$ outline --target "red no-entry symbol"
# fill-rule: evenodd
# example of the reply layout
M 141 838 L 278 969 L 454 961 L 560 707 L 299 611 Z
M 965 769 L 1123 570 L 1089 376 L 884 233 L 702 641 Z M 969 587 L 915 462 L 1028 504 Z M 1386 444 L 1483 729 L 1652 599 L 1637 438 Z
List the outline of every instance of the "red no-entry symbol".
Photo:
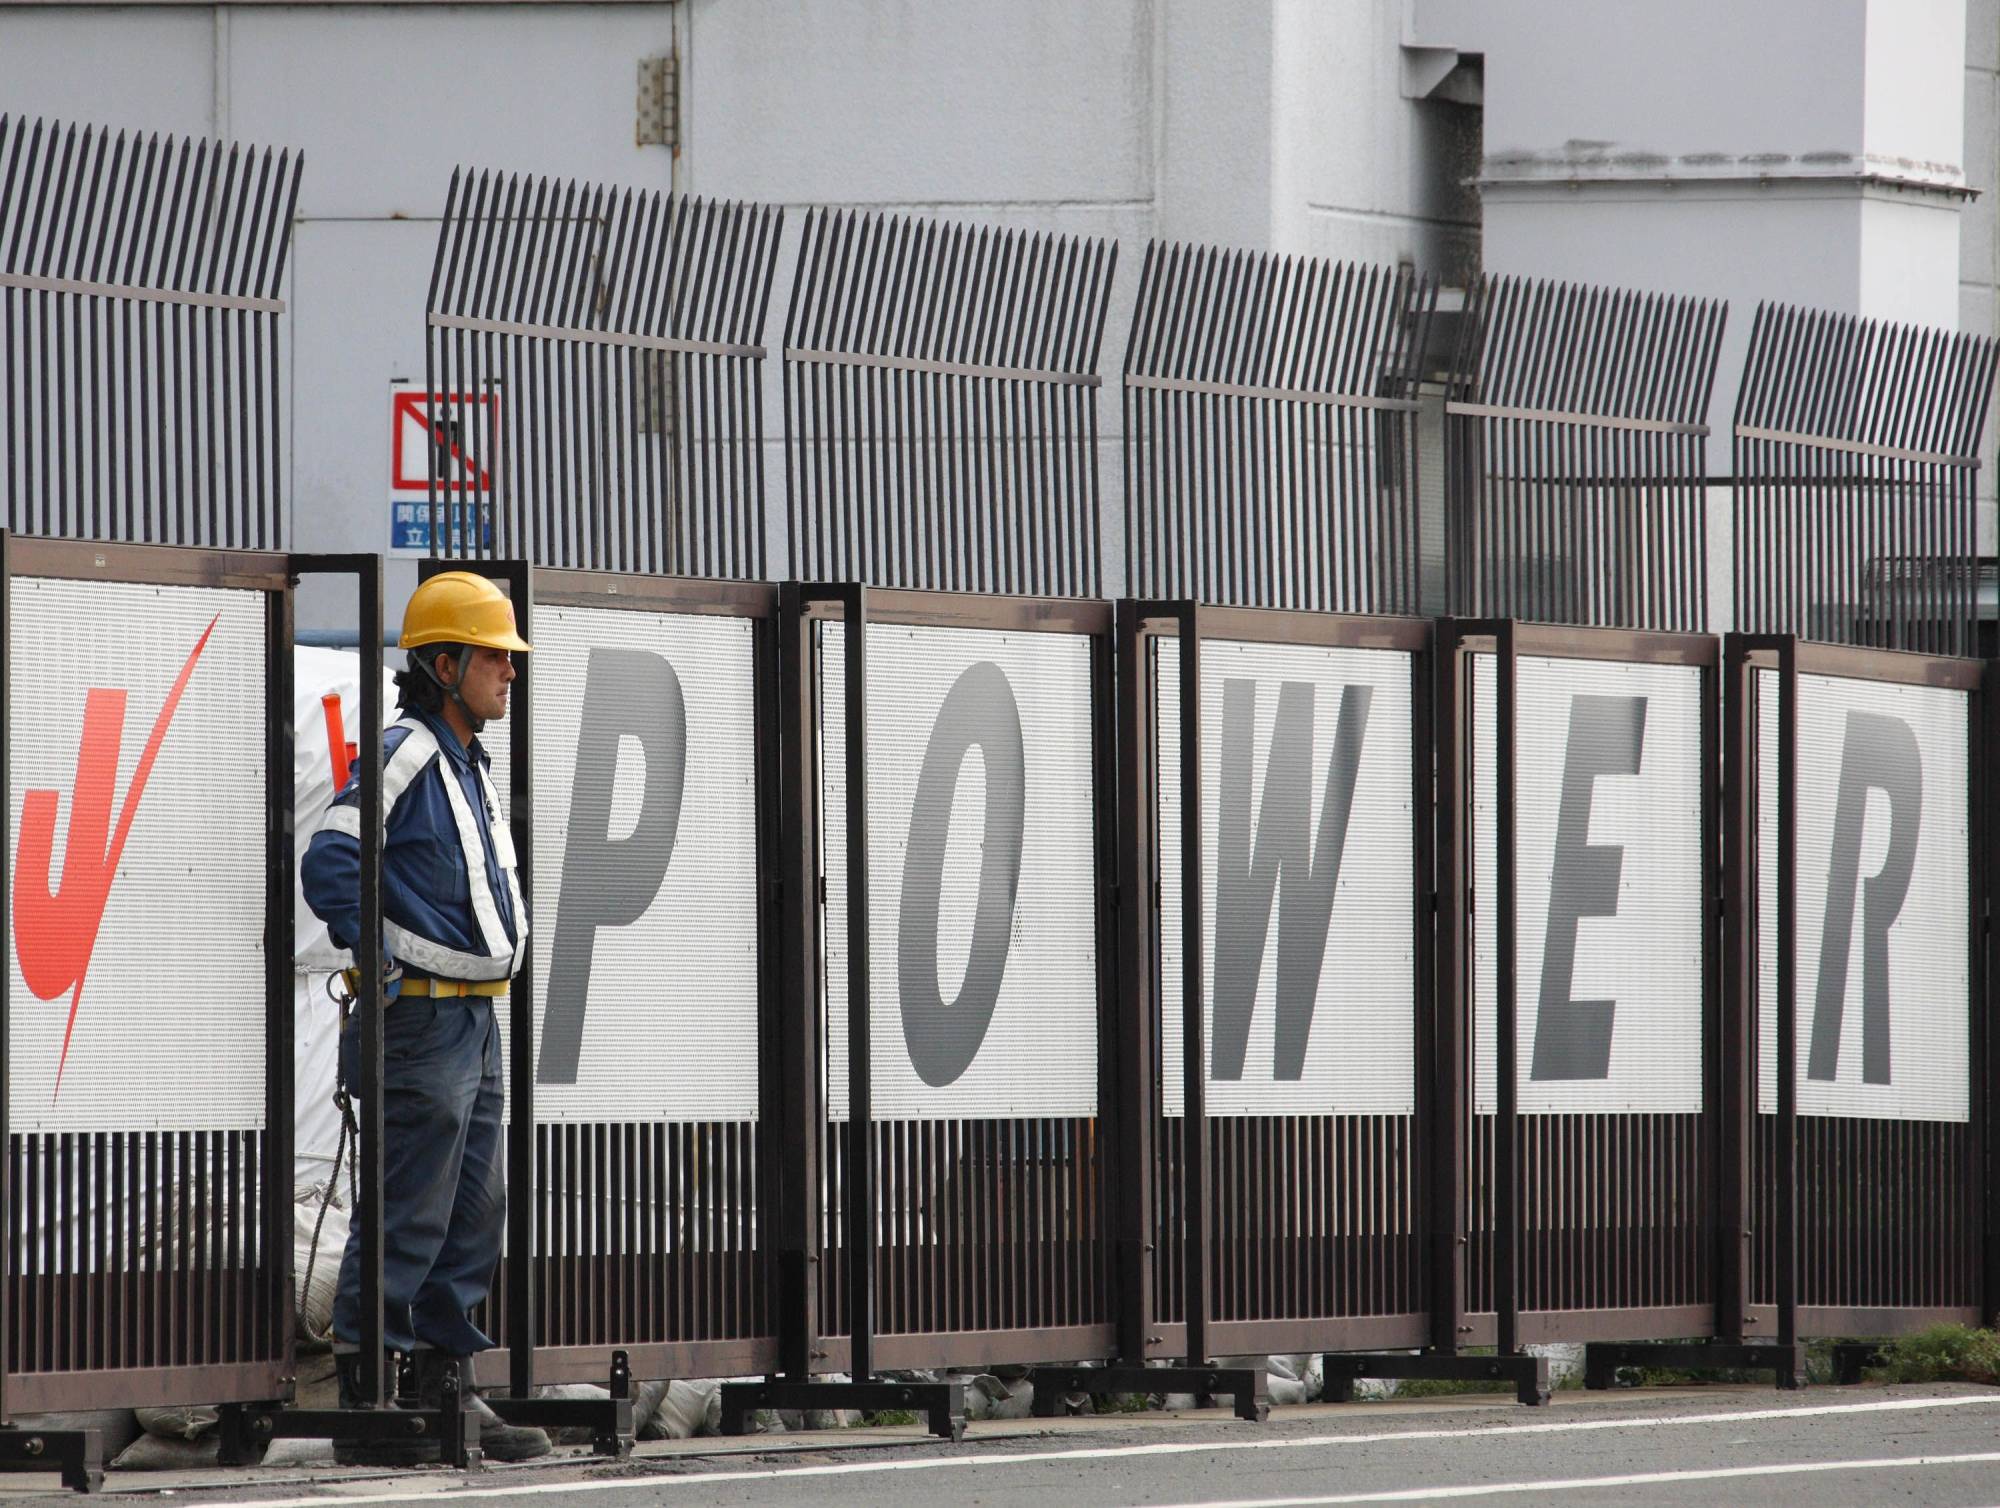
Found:
M 494 410 L 490 396 L 470 394 L 436 394 L 420 391 L 399 390 L 393 393 L 392 491 L 427 492 L 433 474 L 442 493 L 490 493 L 495 438 Z

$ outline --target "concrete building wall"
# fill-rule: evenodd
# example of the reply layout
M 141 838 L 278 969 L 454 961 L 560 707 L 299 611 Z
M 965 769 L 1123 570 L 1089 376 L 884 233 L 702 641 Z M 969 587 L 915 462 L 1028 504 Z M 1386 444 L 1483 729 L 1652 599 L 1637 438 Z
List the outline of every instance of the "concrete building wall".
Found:
M 308 156 L 291 273 L 291 536 L 302 549 L 380 549 L 387 539 L 388 384 L 423 375 L 423 298 L 448 175 L 461 163 L 784 204 L 861 206 L 1121 240 L 1104 369 L 1115 377 L 1146 241 L 1152 236 L 1418 266 L 1461 282 L 1481 267 L 1732 296 L 1739 341 L 1758 295 L 2000 329 L 2000 264 L 1991 191 L 2000 174 L 2000 0 L 1822 0 L 1806 5 L 1577 6 L 1545 0 L 895 0 L 681 0 L 677 3 L 8 6 L 0 9 L 0 110 L 298 146 Z M 635 144 L 636 66 L 670 51 L 679 57 L 681 150 Z M 1691 159 L 1678 188 L 1606 181 L 1579 192 L 1568 180 L 1622 155 L 1606 178 L 1645 176 L 1648 155 Z M 1762 153 L 1804 165 L 1783 189 L 1749 187 L 1736 160 Z M 1106 500 L 1120 498 L 1118 387 L 1104 389 Z M 1840 158 L 1894 163 L 1913 188 L 1856 189 Z M 1937 58 L 1962 46 L 1963 94 L 1939 99 Z M 799 219 L 792 214 L 768 338 L 777 342 Z M 336 622 L 345 604 L 308 598 L 302 622 Z M 1774 196 L 1785 199 L 1786 233 L 1762 234 Z M 1957 181 L 1990 193 L 1961 206 Z
M 1965 176 L 1969 184 L 1980 194 L 1961 209 L 1958 300 L 1959 329 L 1971 332 L 2000 335 L 2000 201 L 2000 0 L 1968 0 L 1963 123 Z M 1980 549 L 1994 554 L 2000 530 L 1996 525 L 1996 471 L 2000 471 L 2000 399 L 1988 415 L 1982 448 Z

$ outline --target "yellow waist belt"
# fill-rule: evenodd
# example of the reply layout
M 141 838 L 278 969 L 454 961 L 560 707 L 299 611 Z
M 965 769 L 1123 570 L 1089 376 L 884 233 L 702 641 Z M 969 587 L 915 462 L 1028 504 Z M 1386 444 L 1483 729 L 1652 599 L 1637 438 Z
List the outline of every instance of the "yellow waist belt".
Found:
M 511 980 L 477 981 L 459 981 L 425 977 L 421 978 L 406 977 L 402 980 L 399 995 L 413 997 L 427 996 L 437 998 L 483 997 L 496 998 L 506 996 L 511 990 Z M 342 972 L 350 993 L 359 993 L 359 971 L 349 969 Z
M 511 989 L 511 980 L 473 981 L 461 981 L 431 978 L 406 978 L 402 981 L 399 994 L 406 996 L 432 996 L 438 998 L 453 998 L 469 996 L 500 997 L 507 995 Z

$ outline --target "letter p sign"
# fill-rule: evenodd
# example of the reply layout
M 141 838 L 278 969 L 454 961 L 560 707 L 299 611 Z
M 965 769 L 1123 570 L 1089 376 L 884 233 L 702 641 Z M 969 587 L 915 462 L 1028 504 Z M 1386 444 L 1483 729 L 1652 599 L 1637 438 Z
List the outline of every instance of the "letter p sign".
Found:
M 676 843 L 684 790 L 687 743 L 686 714 L 681 684 L 672 666 L 660 655 L 644 650 L 594 646 L 589 654 L 538 1070 L 538 1084 L 576 1084 L 596 937 L 600 928 L 632 925 L 647 912 L 663 883 Z M 645 763 L 640 809 L 631 831 L 614 838 L 611 827 L 613 795 L 622 741 L 635 740 Z

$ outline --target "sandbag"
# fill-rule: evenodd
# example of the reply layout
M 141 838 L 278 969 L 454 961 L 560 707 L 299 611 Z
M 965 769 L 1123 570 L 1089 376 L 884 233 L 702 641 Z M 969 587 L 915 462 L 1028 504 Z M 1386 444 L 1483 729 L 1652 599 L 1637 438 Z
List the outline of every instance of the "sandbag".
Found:
M 149 1436 L 170 1440 L 193 1441 L 213 1430 L 219 1420 L 219 1410 L 213 1406 L 177 1406 L 161 1408 L 141 1408 L 134 1411 L 141 1428 Z
M 1303 1404 L 1319 1396 L 1323 1379 L 1315 1370 L 1323 1364 L 1320 1356 L 1303 1355 L 1274 1355 L 1254 1360 L 1265 1366 L 1269 1401 L 1274 1405 L 1289 1406 Z
M 315 1257 L 312 1237 L 322 1209 L 323 1190 L 317 1190 L 295 1203 L 293 1269 L 296 1301 L 300 1309 L 303 1334 L 314 1340 L 328 1340 L 340 1266 L 349 1231 L 349 1215 L 338 1194 L 333 1204 L 326 1206 Z
M 144 1433 L 109 1463 L 112 1470 L 124 1471 L 175 1470 L 195 1470 L 219 1465 L 220 1438 L 212 1433 L 206 1438 L 190 1440 Z
M 286 1467 L 337 1464 L 332 1440 L 298 1438 L 294 1439 L 277 1439 L 270 1442 L 261 1464 L 267 1467 Z
M 638 1382 L 633 1386 L 632 1423 L 635 1437 L 643 1437 L 643 1431 L 655 1416 L 670 1387 L 670 1381 L 661 1379 Z
M 1016 1420 L 1031 1417 L 1034 1391 L 1032 1382 L 1025 1377 L 1008 1380 L 991 1373 L 950 1374 L 945 1380 L 962 1384 L 966 1419 L 972 1422 L 991 1420 Z
M 564 1400 L 608 1401 L 611 1395 L 607 1386 L 597 1384 L 570 1383 L 539 1385 L 532 1391 L 536 1398 Z M 569 1446 L 593 1444 L 597 1430 L 590 1425 L 572 1425 L 548 1429 L 552 1444 Z
M 671 1381 L 653 1413 L 641 1438 L 650 1440 L 691 1438 L 700 1435 L 719 1436 L 721 1419 L 720 1380 L 691 1381 L 676 1379 Z
M 1529 1354 L 1545 1357 L 1548 1361 L 1551 1386 L 1559 1386 L 1566 1381 L 1581 1374 L 1584 1368 L 1585 1347 L 1579 1343 L 1546 1343 L 1529 1345 L 1524 1348 Z

